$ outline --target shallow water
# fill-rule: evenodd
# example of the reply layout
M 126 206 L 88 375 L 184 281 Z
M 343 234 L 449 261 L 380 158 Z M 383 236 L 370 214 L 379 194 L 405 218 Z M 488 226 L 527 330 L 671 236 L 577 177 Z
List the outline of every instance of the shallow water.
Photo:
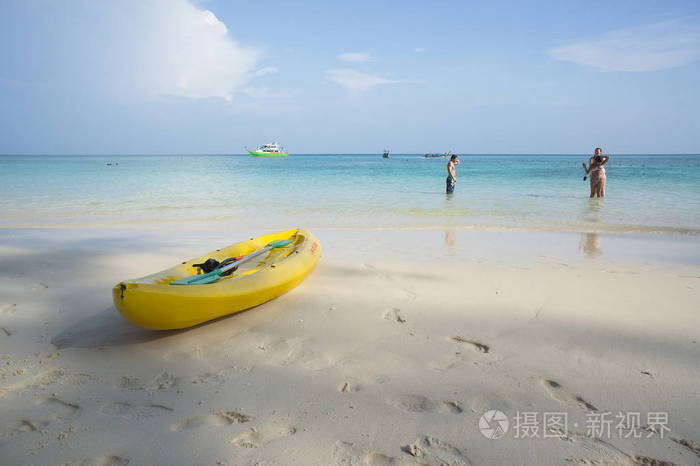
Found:
M 613 155 L 608 164 L 607 198 L 588 200 L 588 183 L 583 181 L 582 155 L 464 155 L 454 196 L 444 195 L 446 159 L 426 159 L 418 155 L 395 155 L 385 160 L 379 155 L 295 155 L 285 158 L 254 158 L 246 156 L 201 155 L 197 156 L 0 156 L 0 227 L 104 225 L 143 223 L 226 222 L 264 227 L 295 225 L 326 227 L 510 228 L 561 231 L 587 231 L 700 233 L 700 155 Z

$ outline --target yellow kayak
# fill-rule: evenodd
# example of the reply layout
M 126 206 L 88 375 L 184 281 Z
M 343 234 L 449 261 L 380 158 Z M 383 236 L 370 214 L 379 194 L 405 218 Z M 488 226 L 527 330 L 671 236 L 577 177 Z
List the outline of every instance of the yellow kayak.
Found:
M 320 256 L 321 248 L 317 239 L 307 231 L 300 228 L 261 236 L 220 249 L 162 271 L 137 279 L 121 282 L 113 288 L 113 301 L 118 311 L 129 321 L 144 328 L 158 330 L 187 328 L 216 318 L 256 306 L 279 296 L 297 286 L 314 268 Z M 268 245 L 283 240 L 292 240 L 287 246 L 274 248 L 240 265 L 232 274 L 220 277 L 217 282 L 205 284 L 176 285 L 172 283 L 194 275 L 203 274 L 202 268 L 193 266 L 213 258 L 220 262 L 227 258 L 245 256 L 260 251 Z

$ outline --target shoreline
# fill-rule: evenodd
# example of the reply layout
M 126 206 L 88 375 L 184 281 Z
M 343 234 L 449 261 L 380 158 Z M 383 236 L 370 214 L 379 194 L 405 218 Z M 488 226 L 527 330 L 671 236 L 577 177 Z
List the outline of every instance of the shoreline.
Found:
M 319 236 L 322 242 L 329 245 L 324 255 L 332 257 L 347 257 L 347 251 L 360 250 L 364 253 L 408 260 L 415 256 L 432 263 L 444 260 L 481 260 L 496 259 L 500 262 L 534 260 L 544 257 L 569 261 L 592 260 L 633 264 L 646 263 L 659 266 L 680 265 L 694 266 L 700 264 L 700 238 L 696 235 L 585 231 L 562 231 L 442 226 L 424 227 L 405 227 L 366 227 L 362 228 L 336 227 L 306 228 Z M 166 231 L 159 228 L 36 228 L 20 229 L 0 228 L 0 243 L 20 244 L 29 249 L 52 241 L 73 243 L 80 249 L 108 250 L 112 247 L 123 249 L 131 248 L 135 252 L 152 249 L 172 251 L 174 260 L 190 255 L 195 257 L 215 247 L 223 247 L 245 238 L 288 229 L 288 227 L 251 229 L 238 224 L 229 228 L 213 229 L 204 225 L 189 225 Z
M 353 225 L 339 226 L 317 225 L 308 227 L 309 230 L 368 231 L 414 231 L 447 230 L 497 232 L 560 233 L 593 233 L 613 235 L 637 235 L 695 237 L 700 236 L 700 229 L 682 227 L 603 224 L 593 223 L 586 227 L 582 225 L 565 225 L 553 223 L 546 225 L 538 226 L 518 225 L 456 224 L 412 225 L 379 225 L 365 226 Z M 109 229 L 117 227 L 126 230 L 141 228 L 156 230 L 159 225 L 184 224 L 183 231 L 192 230 L 212 229 L 212 225 L 221 228 L 229 228 L 233 231 L 251 231 L 253 227 L 252 223 L 235 222 L 246 218 L 233 216 L 225 217 L 218 216 L 209 218 L 184 219 L 141 220 L 63 224 L 20 224 L 0 225 L 0 232 L 43 230 L 96 230 Z M 284 229 L 283 224 L 305 224 L 305 222 L 290 222 L 276 221 L 272 224 L 255 227 L 261 230 Z

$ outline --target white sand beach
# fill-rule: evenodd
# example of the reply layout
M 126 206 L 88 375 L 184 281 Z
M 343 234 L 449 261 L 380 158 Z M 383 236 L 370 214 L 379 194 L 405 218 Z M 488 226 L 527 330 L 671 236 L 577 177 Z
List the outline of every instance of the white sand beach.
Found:
M 0 243 L 0 464 L 161 465 L 311 465 L 700 464 L 700 419 L 698 358 L 700 354 L 700 271 L 697 238 L 468 230 L 312 230 L 324 246 L 323 256 L 316 270 L 296 289 L 257 308 L 182 331 L 157 332 L 142 330 L 123 320 L 113 308 L 109 289 L 118 281 L 144 275 L 246 237 L 252 232 L 185 230 L 36 229 L 3 231 Z M 492 409 L 504 412 L 510 424 L 502 438 L 492 440 L 493 430 L 478 428 L 481 416 Z M 544 414 L 565 413 L 566 425 L 544 425 Z M 609 419 L 608 431 L 595 429 L 595 421 Z

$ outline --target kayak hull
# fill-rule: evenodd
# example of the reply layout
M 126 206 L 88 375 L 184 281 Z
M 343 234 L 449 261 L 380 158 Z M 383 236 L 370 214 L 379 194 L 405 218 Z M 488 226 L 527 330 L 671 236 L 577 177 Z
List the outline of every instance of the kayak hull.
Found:
M 284 157 L 289 155 L 288 153 L 280 152 L 270 152 L 254 151 L 248 150 L 250 156 L 257 157 Z
M 300 284 L 314 268 L 321 254 L 320 242 L 310 233 L 302 229 L 294 229 L 253 238 L 209 253 L 157 273 L 137 279 L 120 282 L 113 289 L 113 300 L 116 308 L 124 318 L 143 328 L 155 330 L 182 329 L 259 305 L 280 296 Z M 273 249 L 255 259 L 241 265 L 235 273 L 214 283 L 202 285 L 169 285 L 173 281 L 200 273 L 200 269 L 192 265 L 213 258 L 221 262 L 225 258 L 245 255 L 263 248 L 270 242 L 287 239 L 294 241 L 289 246 Z

